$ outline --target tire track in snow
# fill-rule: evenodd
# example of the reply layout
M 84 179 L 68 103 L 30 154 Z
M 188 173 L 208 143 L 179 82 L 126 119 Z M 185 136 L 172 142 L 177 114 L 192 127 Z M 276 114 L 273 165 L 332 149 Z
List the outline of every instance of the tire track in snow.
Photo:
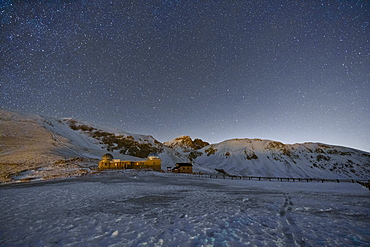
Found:
M 283 203 L 280 208 L 279 213 L 281 220 L 282 231 L 284 236 L 285 237 L 287 246 L 309 246 L 303 239 L 301 229 L 296 225 L 294 220 L 291 216 L 293 203 L 290 196 L 288 194 L 285 198 Z

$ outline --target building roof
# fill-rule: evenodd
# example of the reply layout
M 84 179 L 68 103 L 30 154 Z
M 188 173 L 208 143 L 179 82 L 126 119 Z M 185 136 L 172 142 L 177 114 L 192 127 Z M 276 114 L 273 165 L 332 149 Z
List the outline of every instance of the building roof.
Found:
M 161 159 L 160 158 L 158 154 L 159 153 L 153 152 L 149 154 L 148 157 L 149 160 L 157 159 Z
M 102 156 L 102 160 L 112 160 L 113 158 L 113 156 L 109 153 L 107 153 Z
M 185 166 L 192 166 L 192 164 L 190 163 L 176 163 L 177 168 L 178 167 Z

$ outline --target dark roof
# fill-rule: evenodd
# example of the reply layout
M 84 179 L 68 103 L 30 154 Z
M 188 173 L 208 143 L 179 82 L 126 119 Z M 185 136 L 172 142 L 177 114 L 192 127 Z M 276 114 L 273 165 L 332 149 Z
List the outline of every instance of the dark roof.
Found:
M 176 163 L 176 166 L 180 167 L 183 166 L 192 166 L 192 164 L 190 163 Z

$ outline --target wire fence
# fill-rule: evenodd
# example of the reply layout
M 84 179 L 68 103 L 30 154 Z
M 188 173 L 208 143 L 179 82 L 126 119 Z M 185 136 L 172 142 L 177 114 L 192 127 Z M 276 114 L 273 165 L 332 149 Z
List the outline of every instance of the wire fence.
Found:
M 241 176 L 221 174 L 216 174 L 194 173 L 175 173 L 169 172 L 166 174 L 170 174 L 174 176 L 183 176 L 187 177 L 187 176 L 203 178 L 216 179 L 220 179 L 243 180 L 248 180 L 269 181 L 292 182 L 319 182 L 324 183 L 324 182 L 347 183 L 357 183 L 369 189 L 370 191 L 370 180 L 364 179 L 359 180 L 357 179 L 336 179 L 314 178 L 309 178 L 287 177 L 275 177 L 253 176 Z
M 174 172 L 168 171 L 163 173 L 173 176 L 188 177 L 195 177 L 207 179 L 220 179 L 243 180 L 249 180 L 268 181 L 291 182 L 318 182 L 322 183 L 326 182 L 343 183 L 357 183 L 365 187 L 370 190 L 370 179 L 341 179 L 329 178 L 331 179 L 323 178 L 309 178 L 289 177 L 255 176 L 241 176 L 219 173 L 212 174 L 208 173 L 188 173 Z M 149 169 L 147 170 L 142 170 L 131 169 L 127 170 L 120 170 L 125 171 L 129 173 L 146 172 L 151 173 L 155 171 Z M 119 169 L 113 169 L 109 171 L 116 171 Z

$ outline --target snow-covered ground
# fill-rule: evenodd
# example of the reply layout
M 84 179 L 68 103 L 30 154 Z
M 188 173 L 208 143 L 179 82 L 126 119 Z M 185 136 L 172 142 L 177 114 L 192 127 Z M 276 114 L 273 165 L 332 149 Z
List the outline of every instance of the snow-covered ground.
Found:
M 120 172 L 108 172 L 71 179 L 4 185 L 0 186 L 0 246 L 370 246 L 370 191 L 358 184 L 346 183 L 290 182 L 214 179 L 149 172 L 124 171 Z

